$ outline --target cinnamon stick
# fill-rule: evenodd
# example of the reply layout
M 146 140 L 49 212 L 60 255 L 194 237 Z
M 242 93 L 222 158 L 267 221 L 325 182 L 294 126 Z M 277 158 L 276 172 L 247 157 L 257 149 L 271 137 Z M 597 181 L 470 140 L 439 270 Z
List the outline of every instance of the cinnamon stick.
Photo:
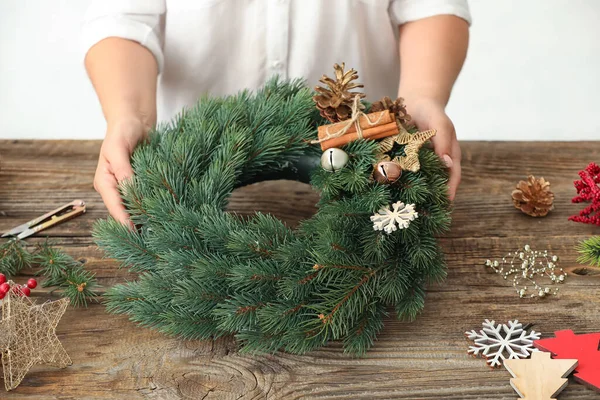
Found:
M 391 114 L 389 110 L 382 110 L 384 111 L 361 115 L 358 120 L 362 131 L 388 124 L 395 121 L 393 114 Z M 348 125 L 348 121 L 343 121 L 338 123 L 320 126 L 318 129 L 318 135 L 319 139 L 322 139 L 328 135 L 333 135 L 342 130 Z M 355 133 L 356 131 L 356 124 L 352 124 L 346 132 L 346 134 Z
M 377 126 L 362 130 L 363 139 L 369 139 L 373 140 L 395 135 L 399 134 L 398 124 L 394 121 L 383 125 L 377 125 Z M 345 135 L 339 137 L 330 139 L 326 141 L 321 142 L 321 148 L 324 150 L 334 147 L 339 147 L 358 139 L 358 134 L 355 129 L 354 132 L 343 134 Z
M 368 138 L 371 140 L 377 140 L 385 138 L 385 137 L 397 135 L 399 134 L 399 130 L 397 128 L 396 130 L 387 132 L 383 132 L 374 136 Z

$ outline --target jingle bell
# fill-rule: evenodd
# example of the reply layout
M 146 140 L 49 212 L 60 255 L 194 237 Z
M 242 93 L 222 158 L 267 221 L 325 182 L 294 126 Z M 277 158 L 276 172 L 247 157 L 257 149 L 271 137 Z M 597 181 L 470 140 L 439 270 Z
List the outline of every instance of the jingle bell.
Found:
M 343 168 L 348 162 L 349 158 L 347 153 L 340 149 L 336 148 L 329 148 L 322 153 L 321 160 L 321 165 L 324 169 L 328 171 L 333 172 L 337 171 Z
M 389 184 L 393 183 L 399 179 L 402 175 L 402 171 L 401 167 L 397 164 L 391 161 L 382 161 L 375 165 L 373 173 L 373 178 L 378 182 L 384 184 Z

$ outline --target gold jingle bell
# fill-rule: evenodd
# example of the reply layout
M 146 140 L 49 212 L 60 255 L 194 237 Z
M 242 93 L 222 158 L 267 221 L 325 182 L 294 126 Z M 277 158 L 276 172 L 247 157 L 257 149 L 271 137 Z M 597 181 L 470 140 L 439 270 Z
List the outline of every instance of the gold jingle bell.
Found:
M 383 161 L 376 164 L 373 173 L 373 178 L 378 182 L 384 184 L 388 184 L 396 182 L 402 175 L 402 171 L 401 167 L 397 164 L 391 161 Z
M 321 160 L 321 166 L 327 171 L 334 172 L 339 170 L 343 168 L 349 161 L 349 157 L 347 153 L 340 149 L 336 148 L 329 148 L 322 153 Z

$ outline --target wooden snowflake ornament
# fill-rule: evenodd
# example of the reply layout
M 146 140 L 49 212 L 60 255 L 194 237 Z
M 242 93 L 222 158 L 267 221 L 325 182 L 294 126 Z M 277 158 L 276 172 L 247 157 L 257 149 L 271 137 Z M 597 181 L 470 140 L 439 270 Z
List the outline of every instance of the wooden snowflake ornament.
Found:
M 555 332 L 555 337 L 535 341 L 534 346 L 539 349 L 553 353 L 555 359 L 568 359 L 572 358 L 577 359 L 579 363 L 575 370 L 574 376 L 575 380 L 600 392 L 600 333 L 581 334 L 577 335 L 571 330 L 563 330 Z
M 392 205 L 392 211 L 388 208 L 382 208 L 370 218 L 373 223 L 374 230 L 383 230 L 387 235 L 399 229 L 406 229 L 414 219 L 418 218 L 418 214 L 414 209 L 414 204 L 409 204 L 405 205 L 403 202 L 399 201 Z
M 504 364 L 505 367 L 513 377 L 510 381 L 511 385 L 521 398 L 529 400 L 555 400 L 555 397 L 567 386 L 568 382 L 567 376 L 574 370 L 578 363 L 577 359 L 552 359 L 549 352 L 536 352 L 532 354 L 531 359 L 518 359 L 506 360 Z
M 519 320 L 510 321 L 506 324 L 497 324 L 492 320 L 486 320 L 482 323 L 483 329 L 478 332 L 474 330 L 465 332 L 466 337 L 470 340 L 474 341 L 474 345 L 470 346 L 467 353 L 475 357 L 480 356 L 486 358 L 487 364 L 492 368 L 501 366 L 505 360 L 527 358 L 534 352 L 538 350 L 533 347 L 534 340 L 540 339 L 540 334 L 532 330 L 528 333 L 518 321 Z

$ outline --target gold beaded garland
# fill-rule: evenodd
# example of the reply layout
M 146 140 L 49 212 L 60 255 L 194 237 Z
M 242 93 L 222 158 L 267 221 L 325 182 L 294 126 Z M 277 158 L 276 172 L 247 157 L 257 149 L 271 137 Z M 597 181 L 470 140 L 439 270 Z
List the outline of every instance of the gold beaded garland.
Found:
M 526 244 L 515 252 L 509 253 L 499 261 L 486 260 L 485 265 L 490 268 L 496 273 L 501 275 L 506 280 L 512 276 L 512 284 L 520 298 L 529 297 L 531 298 L 536 297 L 543 298 L 551 294 L 556 295 L 559 290 L 557 287 L 551 288 L 552 285 L 564 283 L 567 274 L 558 265 L 559 258 L 555 255 L 550 255 L 547 250 L 541 251 L 532 250 L 530 245 Z M 533 286 L 529 289 L 527 285 Z

